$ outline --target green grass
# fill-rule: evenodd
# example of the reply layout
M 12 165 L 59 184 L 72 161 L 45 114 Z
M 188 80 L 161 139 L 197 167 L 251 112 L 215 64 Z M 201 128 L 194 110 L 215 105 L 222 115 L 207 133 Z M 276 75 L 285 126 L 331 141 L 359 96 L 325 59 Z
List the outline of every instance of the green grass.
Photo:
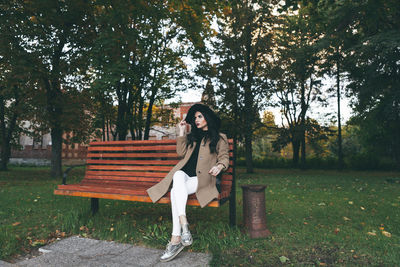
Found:
M 400 266 L 400 172 L 356 172 L 277 170 L 256 170 L 256 174 L 246 174 L 243 169 L 238 169 L 237 209 L 239 228 L 228 227 L 228 205 L 218 208 L 207 208 L 189 207 L 187 212 L 195 241 L 189 250 L 213 253 L 212 266 L 284 266 Z M 170 209 L 168 205 L 107 200 L 100 200 L 100 212 L 93 217 L 90 213 L 90 200 L 86 198 L 59 196 L 53 195 L 53 189 L 61 182 L 49 179 L 49 168 L 14 167 L 8 172 L 0 172 L 0 259 L 11 261 L 13 257 L 30 251 L 57 239 L 77 234 L 88 237 L 159 248 L 164 248 L 171 231 Z M 267 225 L 272 234 L 269 238 L 252 240 L 241 231 L 242 213 L 241 184 L 267 184 L 266 198 Z M 84 168 L 71 171 L 68 183 L 78 182 L 84 176 Z M 383 235 L 390 232 L 390 237 Z

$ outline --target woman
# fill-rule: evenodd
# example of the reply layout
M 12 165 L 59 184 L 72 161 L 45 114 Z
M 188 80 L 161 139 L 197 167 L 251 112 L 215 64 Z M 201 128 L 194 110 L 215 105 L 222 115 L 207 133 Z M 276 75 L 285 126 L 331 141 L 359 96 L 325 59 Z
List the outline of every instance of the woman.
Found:
M 173 227 L 172 236 L 163 255 L 160 258 L 161 261 L 168 261 L 173 259 L 182 251 L 184 247 L 192 244 L 192 237 L 190 233 L 185 211 L 188 195 L 195 193 L 201 207 L 206 206 L 209 202 L 218 197 L 219 192 L 216 187 L 216 176 L 228 168 L 229 162 L 229 148 L 226 135 L 219 132 L 221 121 L 217 116 L 209 107 L 202 104 L 195 104 L 189 110 L 185 119 L 178 124 L 179 132 L 177 139 L 177 152 L 179 156 L 183 158 L 168 174 L 162 181 L 147 190 L 148 194 L 154 203 L 166 194 L 172 182 L 172 188 L 170 194 L 171 200 Z M 186 134 L 186 124 L 191 124 L 191 132 Z

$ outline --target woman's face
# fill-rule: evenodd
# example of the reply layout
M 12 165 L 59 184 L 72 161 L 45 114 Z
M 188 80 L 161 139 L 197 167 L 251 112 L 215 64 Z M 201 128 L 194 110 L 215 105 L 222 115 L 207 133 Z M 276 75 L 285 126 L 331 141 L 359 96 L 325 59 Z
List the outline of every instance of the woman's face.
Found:
M 207 122 L 204 117 L 202 113 L 198 111 L 195 114 L 195 123 L 198 129 L 204 130 L 202 131 L 208 130 L 208 127 Z

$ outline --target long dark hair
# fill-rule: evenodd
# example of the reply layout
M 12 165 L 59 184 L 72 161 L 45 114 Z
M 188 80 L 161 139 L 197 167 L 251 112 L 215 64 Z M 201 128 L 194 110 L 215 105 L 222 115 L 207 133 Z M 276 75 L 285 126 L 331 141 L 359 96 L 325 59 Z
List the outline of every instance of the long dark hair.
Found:
M 211 153 L 215 153 L 217 144 L 220 138 L 219 131 L 219 127 L 217 126 L 217 122 L 206 112 L 203 113 L 199 111 L 204 117 L 207 123 L 208 129 L 207 133 L 204 136 L 204 145 L 208 139 L 209 140 L 210 140 L 209 148 Z M 202 141 L 200 140 L 203 136 L 203 130 L 198 128 L 197 127 L 195 123 L 195 118 L 190 121 L 191 128 L 191 132 L 187 135 L 188 145 L 193 146 L 193 141 L 200 142 Z

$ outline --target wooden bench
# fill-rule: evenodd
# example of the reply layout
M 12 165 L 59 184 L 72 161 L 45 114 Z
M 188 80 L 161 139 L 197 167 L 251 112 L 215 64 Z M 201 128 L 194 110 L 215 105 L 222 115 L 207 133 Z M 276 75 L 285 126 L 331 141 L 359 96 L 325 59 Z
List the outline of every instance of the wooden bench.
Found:
M 176 140 L 136 140 L 132 141 L 117 141 L 95 142 L 89 144 L 86 163 L 86 170 L 84 178 L 79 184 L 66 184 L 66 174 L 62 184 L 55 189 L 54 194 L 59 195 L 86 197 L 91 197 L 92 212 L 97 213 L 100 198 L 144 202 L 151 202 L 146 190 L 163 179 L 166 175 L 180 160 L 176 152 Z M 230 153 L 230 168 L 222 174 L 220 186 L 220 193 L 218 198 L 209 203 L 209 207 L 218 207 L 228 200 L 230 204 L 230 224 L 235 226 L 236 222 L 235 169 L 233 147 L 233 140 L 229 139 Z M 187 204 L 200 206 L 194 194 L 189 196 Z M 169 191 L 165 196 L 160 199 L 157 203 L 170 203 Z

